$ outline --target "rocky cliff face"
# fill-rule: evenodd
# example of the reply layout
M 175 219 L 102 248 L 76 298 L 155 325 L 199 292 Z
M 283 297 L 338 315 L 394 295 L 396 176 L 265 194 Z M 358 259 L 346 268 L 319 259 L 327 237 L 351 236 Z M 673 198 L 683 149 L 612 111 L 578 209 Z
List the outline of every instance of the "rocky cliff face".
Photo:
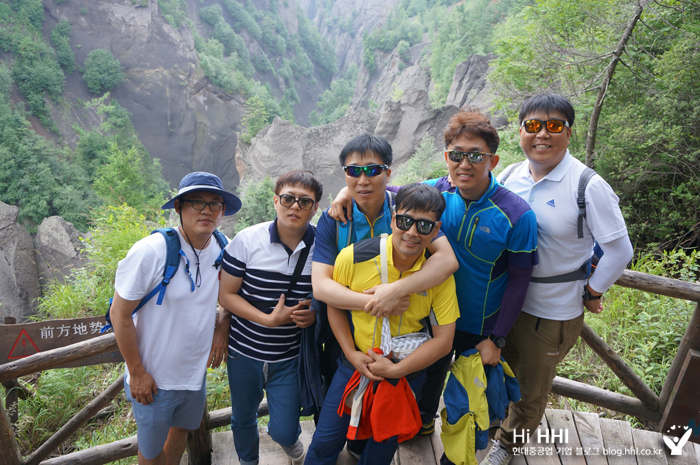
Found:
M 338 70 L 336 75 L 343 75 L 352 64 L 358 64 L 362 62 L 362 40 L 363 34 L 370 32 L 383 23 L 396 4 L 399 0 L 345 0 L 335 1 L 329 11 L 324 9 L 322 0 L 298 0 L 299 4 L 307 15 L 313 21 L 320 33 L 335 45 L 336 56 L 338 61 Z
M 113 90 L 112 95 L 121 105 L 132 113 L 132 120 L 142 142 L 152 156 L 161 159 L 165 178 L 174 186 L 185 173 L 195 170 L 218 172 L 227 188 L 238 185 L 239 178 L 235 165 L 235 150 L 243 109 L 243 100 L 225 94 L 207 80 L 198 70 L 193 38 L 186 26 L 175 31 L 159 13 L 157 1 L 133 3 L 129 0 L 105 0 L 98 2 L 83 0 L 71 0 L 59 4 L 51 0 L 44 1 L 46 20 L 44 30 L 49 32 L 60 19 L 67 19 L 72 26 L 71 43 L 78 64 L 82 64 L 89 52 L 97 48 L 109 49 L 120 61 L 126 75 L 125 81 Z M 65 95 L 73 104 L 66 110 L 58 108 L 54 117 L 69 144 L 74 144 L 77 137 L 71 127 L 77 119 L 88 126 L 93 118 L 76 102 L 94 98 L 76 71 L 66 81 Z
M 399 101 L 388 100 L 375 115 L 361 109 L 327 125 L 311 128 L 297 127 L 278 118 L 254 138 L 243 159 L 251 168 L 249 175 L 254 179 L 261 179 L 266 175 L 276 177 L 292 169 L 309 169 L 319 176 L 324 184 L 324 197 L 321 203 L 322 207 L 328 206 L 327 194 L 335 195 L 345 184 L 345 178 L 339 164 L 338 157 L 343 146 L 352 138 L 363 133 L 375 134 L 386 138 L 392 146 L 394 154 L 394 167 L 409 159 L 422 139 L 427 133 L 436 139 L 436 150 L 441 150 L 443 131 L 448 119 L 457 111 L 458 107 L 448 106 L 435 111 L 431 108 L 427 92 L 422 89 L 409 89 Z

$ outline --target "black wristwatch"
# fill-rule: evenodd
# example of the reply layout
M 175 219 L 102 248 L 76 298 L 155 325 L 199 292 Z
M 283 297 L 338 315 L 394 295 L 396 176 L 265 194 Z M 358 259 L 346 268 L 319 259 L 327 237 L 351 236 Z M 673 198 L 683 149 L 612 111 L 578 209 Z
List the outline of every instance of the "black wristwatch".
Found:
M 495 346 L 499 349 L 503 349 L 506 345 L 506 339 L 505 337 L 501 337 L 495 336 L 493 333 L 489 335 L 489 340 L 494 343 Z
M 603 294 L 599 295 L 595 295 L 591 294 L 591 293 L 587 286 L 584 286 L 584 291 L 582 297 L 583 300 L 586 301 L 599 300 Z

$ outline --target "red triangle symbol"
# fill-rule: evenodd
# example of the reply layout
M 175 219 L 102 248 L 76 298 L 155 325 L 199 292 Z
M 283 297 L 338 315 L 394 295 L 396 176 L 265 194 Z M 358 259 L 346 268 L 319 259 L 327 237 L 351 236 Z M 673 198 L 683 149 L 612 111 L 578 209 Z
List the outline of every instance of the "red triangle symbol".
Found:
M 36 345 L 29 336 L 25 329 L 22 329 L 19 334 L 17 339 L 14 344 L 7 358 L 10 359 L 18 359 L 26 357 L 41 352 Z

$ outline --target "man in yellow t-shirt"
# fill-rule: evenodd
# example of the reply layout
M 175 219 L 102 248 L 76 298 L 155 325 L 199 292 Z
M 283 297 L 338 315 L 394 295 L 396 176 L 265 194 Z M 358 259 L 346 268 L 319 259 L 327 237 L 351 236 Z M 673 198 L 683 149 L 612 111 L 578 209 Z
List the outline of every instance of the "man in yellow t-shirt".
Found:
M 337 411 L 348 382 L 356 370 L 371 381 L 396 380 L 405 377 L 414 393 L 419 395 L 425 378 L 424 369 L 451 351 L 455 327 L 459 312 L 456 299 L 454 278 L 450 276 L 445 282 L 426 291 L 411 295 L 409 309 L 401 315 L 389 316 L 392 337 L 422 331 L 424 319 L 429 318 L 434 336 L 397 364 L 385 357 L 374 353 L 371 349 L 381 344 L 381 321 L 362 310 L 352 310 L 350 320 L 344 310 L 328 307 L 328 318 L 334 333 L 344 353 L 338 363 L 339 367 L 328 390 L 315 433 L 307 454 L 306 464 L 335 464 L 344 444 L 350 420 L 349 414 L 338 415 Z M 424 250 L 436 236 L 441 224 L 439 220 L 445 206 L 444 198 L 434 187 L 423 184 L 412 184 L 401 189 L 396 197 L 396 208 L 392 220 L 392 233 L 387 240 L 387 261 L 388 283 L 404 278 L 419 270 L 425 261 Z M 361 241 L 342 250 L 336 259 L 333 279 L 353 290 L 361 292 L 381 283 L 380 236 Z M 370 437 L 357 465 L 374 464 L 390 464 L 398 445 L 398 436 L 379 442 Z

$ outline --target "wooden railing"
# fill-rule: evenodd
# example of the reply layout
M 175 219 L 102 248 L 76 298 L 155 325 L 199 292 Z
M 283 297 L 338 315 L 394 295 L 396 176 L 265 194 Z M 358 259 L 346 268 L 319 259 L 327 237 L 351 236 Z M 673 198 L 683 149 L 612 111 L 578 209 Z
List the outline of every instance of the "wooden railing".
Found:
M 667 412 L 671 392 L 679 376 L 684 361 L 690 349 L 700 349 L 700 304 L 697 304 L 670 369 L 661 393 L 658 397 L 605 342 L 585 323 L 581 337 L 600 357 L 630 390 L 635 397 L 618 394 L 586 384 L 558 377 L 554 379 L 553 393 L 568 397 L 658 423 Z M 107 463 L 138 454 L 136 436 L 51 459 L 46 459 L 57 447 L 113 400 L 123 390 L 123 378 L 121 377 L 104 392 L 77 414 L 50 438 L 30 455 L 23 459 L 20 454 L 10 422 L 1 403 L 0 410 L 0 465 L 65 465 L 69 464 L 98 465 Z M 118 348 L 114 334 L 110 334 L 62 348 L 43 352 L 0 366 L 0 382 L 6 384 L 20 377 L 91 357 Z M 700 284 L 691 283 L 632 271 L 625 271 L 616 284 L 621 286 L 700 303 Z M 211 464 L 211 429 L 229 425 L 231 407 L 211 412 L 205 411 L 200 428 L 188 435 L 188 464 Z M 259 414 L 267 414 L 267 406 L 262 404 Z

